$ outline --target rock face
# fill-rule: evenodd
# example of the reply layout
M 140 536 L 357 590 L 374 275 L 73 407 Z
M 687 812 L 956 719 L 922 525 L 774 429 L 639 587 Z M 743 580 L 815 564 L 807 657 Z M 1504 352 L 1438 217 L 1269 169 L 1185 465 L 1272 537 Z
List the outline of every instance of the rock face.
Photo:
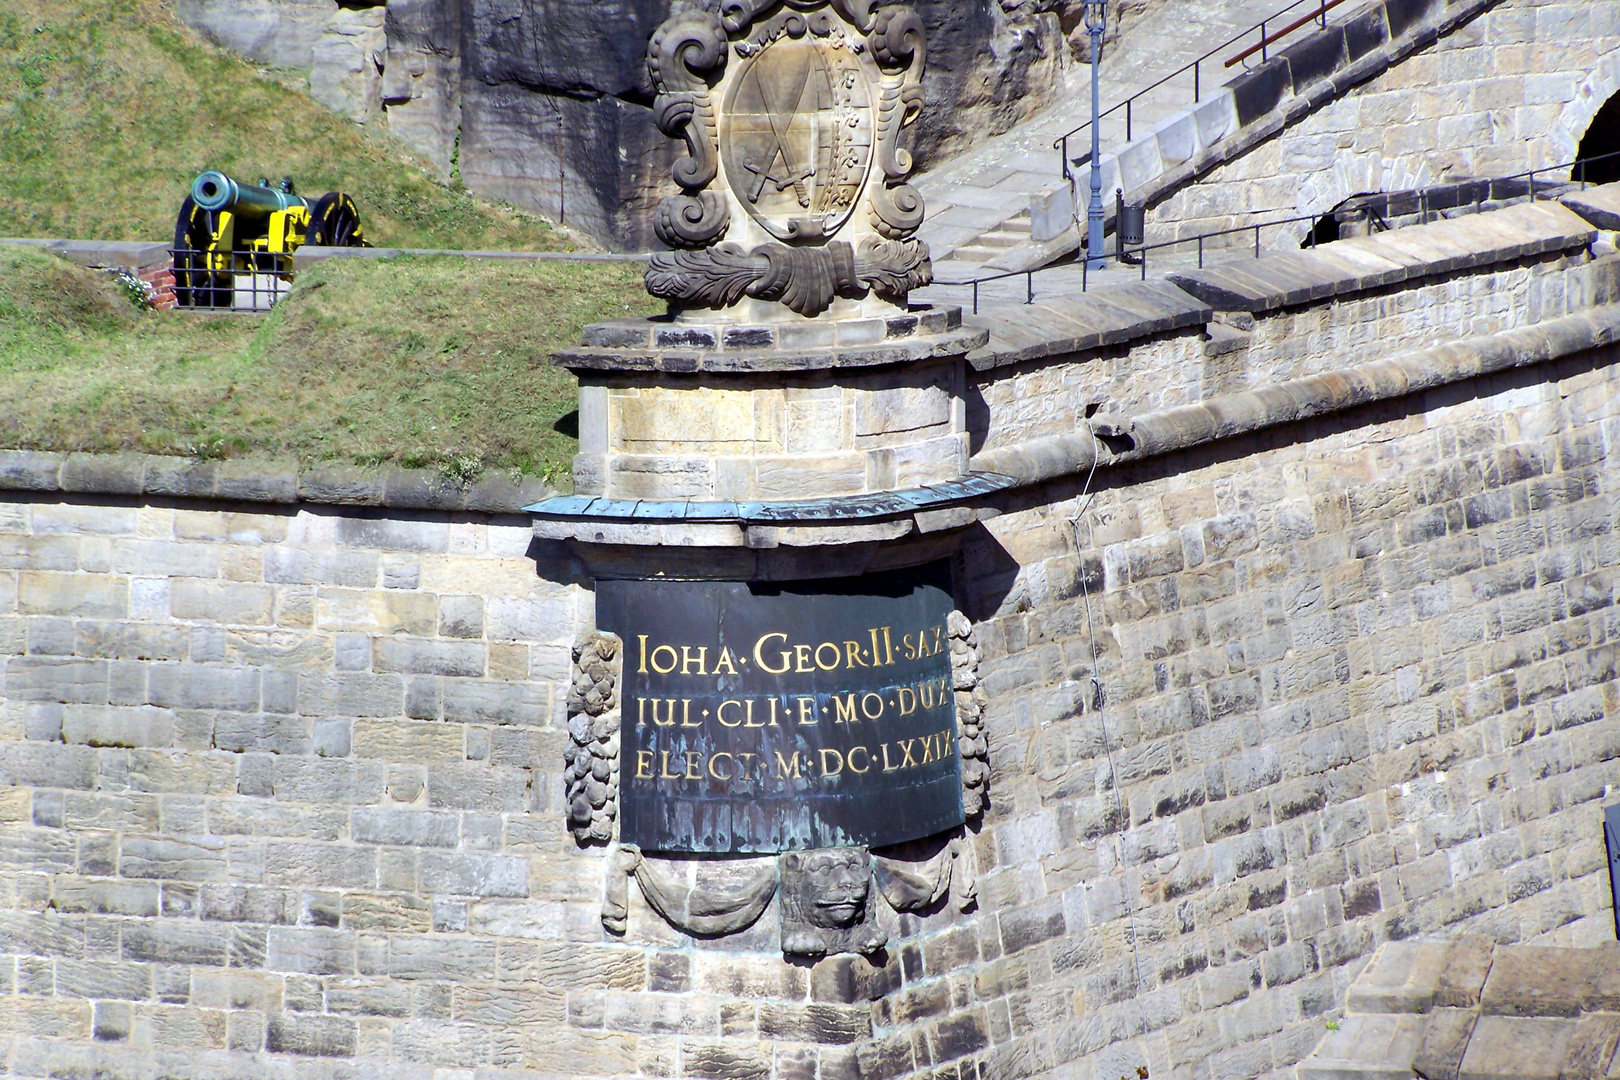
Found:
M 461 121 L 461 0 L 395 0 L 386 7 L 385 35 L 386 43 L 380 93 L 390 131 L 431 161 L 446 180 L 452 173 Z
M 360 123 L 369 123 L 379 115 L 381 108 L 381 73 L 385 56 L 385 8 L 341 9 L 336 12 L 312 47 L 310 82 L 311 95 L 332 110 Z
M 177 0 L 177 13 L 182 20 L 220 45 L 266 67 L 289 69 L 311 68 L 313 48 L 340 9 L 336 0 Z
M 651 210 L 665 194 L 676 148 L 651 124 L 652 89 L 644 66 L 646 42 L 672 9 L 671 0 L 386 0 L 386 5 L 314 0 L 178 0 L 179 17 L 217 43 L 268 67 L 310 70 L 311 93 L 324 104 L 361 124 L 386 120 L 389 130 L 432 163 L 446 181 L 458 172 L 469 189 L 550 216 L 618 248 L 652 249 Z M 974 136 L 1003 131 L 1044 104 L 1060 83 L 1067 52 L 1057 0 L 913 0 L 929 34 L 928 107 L 913 134 L 920 169 L 946 158 Z M 701 8 L 717 0 L 675 0 Z

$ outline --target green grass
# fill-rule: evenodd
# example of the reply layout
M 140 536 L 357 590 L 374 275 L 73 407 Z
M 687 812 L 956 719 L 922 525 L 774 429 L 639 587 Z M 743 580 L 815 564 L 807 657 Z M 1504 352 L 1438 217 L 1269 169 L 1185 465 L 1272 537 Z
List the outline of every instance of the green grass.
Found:
M 300 462 L 435 467 L 460 480 L 490 469 L 563 480 L 577 443 L 565 419 L 576 408 L 577 384 L 569 374 L 544 363 L 551 350 L 576 343 L 586 322 L 654 311 L 636 264 L 514 263 L 441 258 L 330 260 L 305 273 L 275 311 L 264 317 L 138 312 L 107 275 L 30 251 L 0 246 L 0 445 L 26 449 L 137 452 L 215 457 L 263 456 Z
M 242 180 L 292 175 L 306 195 L 341 189 L 357 197 L 368 238 L 377 246 L 554 250 L 570 247 L 570 238 L 540 220 L 442 186 L 416 165 L 401 145 L 383 135 L 369 133 L 209 44 L 178 22 L 166 0 L 0 0 L 0 235 L 115 240 L 170 240 L 176 215 L 194 177 L 205 168 L 219 168 Z

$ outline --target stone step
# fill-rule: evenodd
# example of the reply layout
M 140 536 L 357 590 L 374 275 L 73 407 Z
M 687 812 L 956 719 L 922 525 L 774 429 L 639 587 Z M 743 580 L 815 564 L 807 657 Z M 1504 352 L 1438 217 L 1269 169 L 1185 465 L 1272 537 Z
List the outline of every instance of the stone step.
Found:
M 1023 236 L 997 230 L 980 235 L 973 243 L 977 246 L 985 247 L 997 250 L 1005 250 L 1015 247 L 1029 239 L 1027 232 Z

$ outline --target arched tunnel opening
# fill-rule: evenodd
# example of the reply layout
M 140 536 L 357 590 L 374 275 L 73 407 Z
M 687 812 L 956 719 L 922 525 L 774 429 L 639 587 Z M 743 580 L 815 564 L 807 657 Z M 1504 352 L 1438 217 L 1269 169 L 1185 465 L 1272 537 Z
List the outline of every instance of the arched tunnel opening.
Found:
M 1593 184 L 1604 184 L 1620 181 L 1620 94 L 1616 94 L 1603 105 L 1593 119 L 1581 141 L 1577 157 L 1584 163 L 1576 167 L 1574 179 Z M 1592 158 L 1604 158 L 1598 161 L 1591 161 Z

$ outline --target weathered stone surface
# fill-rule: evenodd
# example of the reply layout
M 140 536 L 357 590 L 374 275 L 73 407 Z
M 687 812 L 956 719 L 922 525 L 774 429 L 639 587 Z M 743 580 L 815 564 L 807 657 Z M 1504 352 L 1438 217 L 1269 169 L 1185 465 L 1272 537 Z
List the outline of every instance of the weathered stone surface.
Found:
M 291 69 L 308 69 L 311 65 L 313 47 L 324 31 L 326 24 L 340 10 L 336 0 L 179 0 L 177 12 L 183 20 L 223 46 L 266 66 Z
M 550 215 L 618 246 L 644 250 L 654 245 L 650 210 L 664 194 L 673 153 L 653 124 L 644 58 L 646 41 L 671 10 L 669 0 L 521 3 L 511 0 L 389 0 L 384 30 L 379 20 L 382 4 L 339 5 L 333 0 L 182 0 L 179 16 L 217 42 L 266 66 L 308 70 L 315 98 L 356 121 L 372 121 L 386 105 L 389 129 L 427 157 L 448 177 L 459 137 L 459 172 L 472 190 Z M 918 2 L 931 45 L 928 96 L 954 106 L 925 112 L 915 141 L 920 165 L 943 159 L 983 130 L 1003 131 L 1046 101 L 1061 79 L 1063 48 L 1059 23 L 1038 4 Z
M 120 496 L 0 499 L 0 1032 L 16 1075 L 406 1076 L 678 1076 L 687 1063 L 757 1073 L 769 1044 L 771 1078 L 1059 1076 L 1286 1076 L 1345 1009 L 1344 987 L 1381 944 L 1374 998 L 1414 1012 L 1343 1017 L 1339 1032 L 1378 1028 L 1357 1044 L 1449 1067 L 1472 1004 L 1577 1003 L 1579 1017 L 1501 1016 L 1513 1052 L 1558 1053 L 1572 1076 L 1608 1053 L 1614 964 L 1601 814 L 1616 760 L 1615 502 L 1611 485 L 1617 368 L 1592 309 L 1614 295 L 1613 263 L 1577 253 L 1237 321 L 1249 345 L 1211 357 L 1196 333 L 1152 335 L 1095 352 L 963 373 L 969 437 L 991 447 L 1077 431 L 1094 404 L 1132 416 L 1241 391 L 1306 419 L 1188 453 L 982 497 L 989 514 L 962 538 L 958 591 L 977 665 L 986 807 L 961 841 L 981 866 L 977 903 L 895 916 L 886 953 L 846 971 L 783 963 L 775 908 L 740 938 L 690 940 L 629 901 L 622 936 L 602 930 L 604 858 L 566 833 L 569 647 L 591 629 L 583 568 L 507 521 L 443 509 L 376 526 L 385 514 Z M 1452 357 L 1418 372 L 1426 393 L 1307 416 L 1275 393 L 1284 383 L 1418 349 Z M 1524 972 L 1565 994 L 1495 994 L 1485 976 L 1518 946 L 1456 945 L 1416 974 L 1385 969 L 1391 955 L 1421 956 L 1432 935 L 1536 942 Z M 268 596 L 269 625 L 220 622 L 212 585 Z M 816 556 L 825 573 L 894 557 L 877 543 Z M 701 552 L 662 552 L 661 568 L 760 567 Z M 1460 349 L 1434 338 L 1465 324 L 1490 345 Z M 462 665 L 468 645 L 487 649 L 484 674 Z M 1590 956 L 1553 972 L 1567 942 Z M 1121 438 L 1096 410 L 1096 442 Z

